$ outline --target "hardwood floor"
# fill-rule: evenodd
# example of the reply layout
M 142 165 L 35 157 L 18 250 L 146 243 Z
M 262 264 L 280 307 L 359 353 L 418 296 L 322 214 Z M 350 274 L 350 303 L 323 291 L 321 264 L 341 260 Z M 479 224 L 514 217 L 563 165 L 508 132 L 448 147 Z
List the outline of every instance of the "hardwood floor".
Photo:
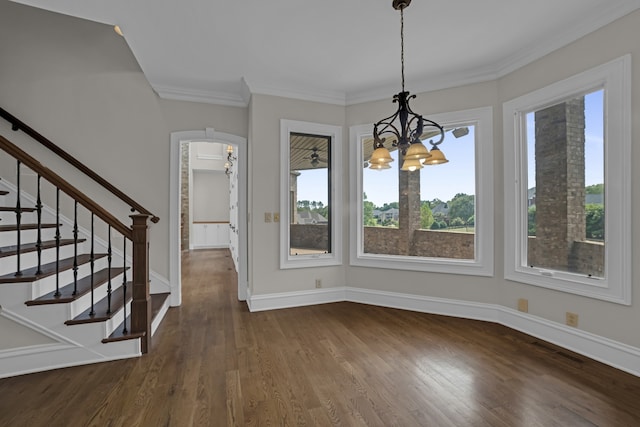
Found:
M 235 274 L 228 250 L 192 251 L 183 262 L 183 307 L 171 309 L 155 336 L 152 351 L 141 358 L 70 368 L 0 380 L 0 426 L 256 426 L 260 425 L 357 426 L 640 426 L 640 379 L 502 326 L 487 323 L 349 303 L 340 303 L 249 314 L 245 303 L 236 300 Z

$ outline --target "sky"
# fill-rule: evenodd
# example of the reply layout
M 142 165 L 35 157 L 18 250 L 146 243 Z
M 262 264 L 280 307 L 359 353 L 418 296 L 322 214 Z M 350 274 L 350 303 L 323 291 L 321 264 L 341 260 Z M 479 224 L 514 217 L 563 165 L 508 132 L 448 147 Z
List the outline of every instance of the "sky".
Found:
M 448 131 L 440 148 L 450 162 L 442 165 L 426 166 L 420 170 L 421 182 L 421 200 L 432 200 L 436 198 L 448 202 L 458 193 L 475 194 L 475 135 L 474 126 L 469 126 L 469 134 L 457 139 Z M 603 90 L 585 95 L 585 117 L 586 121 L 585 140 L 585 180 L 587 186 L 604 182 L 603 117 Z M 363 189 L 367 196 L 367 200 L 373 202 L 375 206 L 380 207 L 387 203 L 398 201 L 398 170 L 397 151 L 392 151 L 392 156 L 395 161 L 391 163 L 392 169 L 380 170 L 363 169 Z M 321 201 L 326 205 L 328 200 L 327 169 L 303 170 L 298 178 L 298 200 Z M 534 134 L 533 113 L 527 116 L 527 137 L 530 153 L 535 142 Z M 535 186 L 535 167 L 534 156 L 528 156 L 528 173 L 529 187 Z M 349 179 L 345 175 L 340 175 L 341 179 Z M 424 143 L 429 149 L 429 143 Z
M 604 140 L 603 125 L 604 121 L 603 104 L 603 100 L 604 91 L 600 90 L 585 95 L 585 186 L 604 183 Z M 535 156 L 531 155 L 535 147 L 535 128 L 534 113 L 527 114 L 527 139 L 528 161 L 528 183 L 527 188 L 535 187 Z

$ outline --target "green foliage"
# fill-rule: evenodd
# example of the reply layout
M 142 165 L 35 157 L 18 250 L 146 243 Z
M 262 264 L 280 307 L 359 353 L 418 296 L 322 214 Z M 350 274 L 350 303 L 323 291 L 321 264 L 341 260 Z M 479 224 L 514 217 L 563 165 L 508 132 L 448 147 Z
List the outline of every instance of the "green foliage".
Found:
M 434 218 L 428 202 L 422 202 L 421 205 L 420 211 L 421 225 L 420 229 L 429 229 L 434 222 Z
M 536 207 L 537 206 L 533 205 L 528 208 L 528 235 L 531 236 L 535 236 L 536 234 Z
M 603 194 L 604 192 L 604 185 L 605 184 L 601 183 L 600 184 L 596 184 L 585 187 L 585 193 L 588 194 Z
M 461 227 L 465 225 L 464 219 L 463 221 L 462 218 L 458 217 L 455 217 L 450 223 L 450 227 Z
M 375 207 L 373 202 L 368 201 L 366 193 L 364 193 L 363 198 L 363 222 L 364 226 L 377 226 L 377 220 L 374 218 L 373 213 Z
M 393 208 L 398 209 L 399 209 L 399 203 L 397 202 L 393 202 L 391 203 L 384 203 L 384 205 L 379 209 L 382 211 L 386 211 Z
M 461 193 L 457 193 L 454 197 L 448 204 L 449 208 L 449 218 L 455 218 L 457 217 L 462 218 L 468 218 L 475 214 L 475 209 L 474 196 Z
M 470 226 L 474 226 L 475 224 L 475 215 L 472 215 L 472 216 L 468 218 L 466 225 Z
M 440 229 L 440 222 L 436 221 L 435 221 L 431 224 L 430 229 L 432 230 L 436 230 Z
M 447 224 L 447 218 L 445 214 L 441 212 L 438 212 L 434 214 L 433 213 L 434 221 Z
M 605 218 L 604 206 L 599 204 L 588 204 L 585 206 L 586 214 L 586 238 L 600 240 L 604 239 L 604 216 Z

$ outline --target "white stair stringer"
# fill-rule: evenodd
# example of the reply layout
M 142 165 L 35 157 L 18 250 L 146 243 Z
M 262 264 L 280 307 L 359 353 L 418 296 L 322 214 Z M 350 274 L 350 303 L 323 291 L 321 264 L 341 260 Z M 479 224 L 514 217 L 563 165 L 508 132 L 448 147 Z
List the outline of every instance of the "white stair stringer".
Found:
M 66 367 L 102 362 L 141 356 L 140 339 L 126 340 L 104 344 L 100 342 L 89 345 L 82 344 L 56 332 L 43 327 L 3 308 L 0 311 L 0 315 L 40 333 L 52 339 L 53 343 L 5 350 L 0 350 L 0 378 L 1 378 Z

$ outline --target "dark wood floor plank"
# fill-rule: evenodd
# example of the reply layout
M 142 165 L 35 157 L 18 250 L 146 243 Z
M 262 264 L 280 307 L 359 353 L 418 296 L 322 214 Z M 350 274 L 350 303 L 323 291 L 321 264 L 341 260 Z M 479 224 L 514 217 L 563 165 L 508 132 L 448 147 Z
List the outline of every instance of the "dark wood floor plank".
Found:
M 183 306 L 170 309 L 153 340 L 151 352 L 139 358 L 65 369 L 0 380 L 0 425 L 23 426 L 226 426 L 298 425 L 317 426 L 541 426 L 640 426 L 640 379 L 566 350 L 496 324 L 350 303 L 340 303 L 249 314 L 245 303 L 237 301 L 236 278 L 228 250 L 205 250 L 188 253 L 183 262 Z

